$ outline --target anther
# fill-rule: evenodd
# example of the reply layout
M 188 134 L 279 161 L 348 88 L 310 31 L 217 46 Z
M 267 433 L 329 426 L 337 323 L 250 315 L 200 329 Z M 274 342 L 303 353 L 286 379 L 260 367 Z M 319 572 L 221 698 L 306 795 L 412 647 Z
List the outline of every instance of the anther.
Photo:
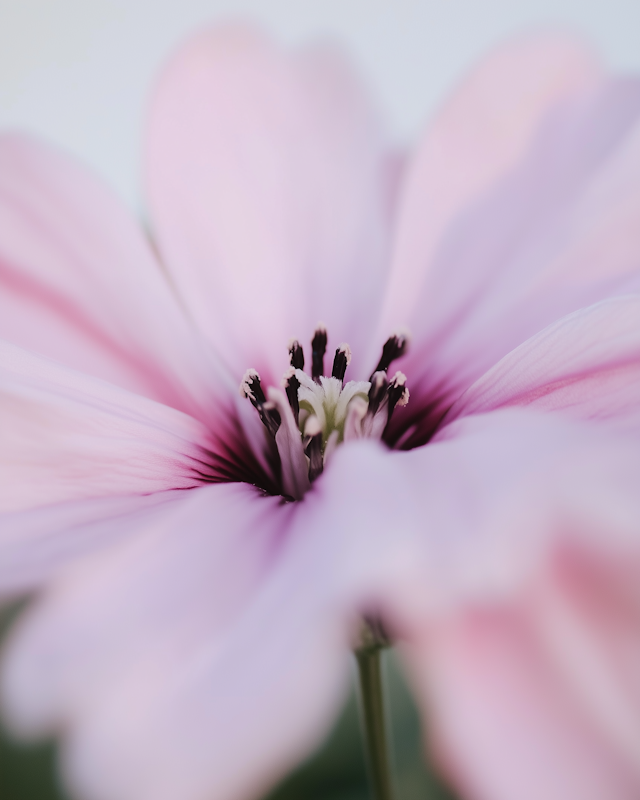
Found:
M 341 381 L 343 381 L 345 376 L 346 370 L 351 360 L 351 351 L 349 345 L 343 342 L 336 351 L 333 363 L 332 373 L 332 377 L 336 378 Z
M 299 420 L 299 401 L 298 392 L 300 385 L 300 383 L 295 374 L 295 367 L 292 363 L 292 365 L 283 377 L 282 384 L 285 389 L 286 395 L 293 413 L 294 418 L 297 426 Z
M 376 371 L 371 377 L 371 384 L 368 395 L 368 416 L 371 417 L 375 415 L 379 409 L 380 405 L 386 394 L 388 385 L 387 375 L 385 371 Z
M 254 405 L 258 403 L 262 404 L 266 402 L 266 398 L 262 389 L 259 374 L 255 369 L 248 369 L 245 373 L 239 388 L 241 396 L 250 399 Z
M 324 375 L 324 356 L 326 351 L 327 341 L 327 332 L 323 325 L 319 324 L 317 327 L 312 340 L 312 377 L 314 381 L 319 382 L 319 377 Z
M 401 333 L 397 333 L 388 338 L 384 345 L 380 359 L 374 373 L 380 371 L 387 371 L 391 363 L 405 354 L 408 344 L 408 335 Z
M 387 390 L 388 398 L 388 418 L 389 420 L 396 406 L 405 406 L 409 400 L 409 390 L 406 385 L 406 376 L 398 370 L 390 382 Z
M 296 339 L 292 339 L 289 344 L 290 363 L 293 368 L 303 370 L 304 368 L 304 355 L 303 348 Z
M 322 431 L 318 418 L 314 416 L 309 418 L 305 426 L 305 438 L 308 438 L 308 442 L 305 448 L 305 453 L 309 459 L 309 471 L 308 476 L 310 482 L 314 482 L 323 471 L 322 438 Z
M 258 412 L 260 418 L 270 434 L 274 439 L 281 423 L 281 418 L 279 412 L 267 401 L 261 385 L 259 374 L 253 368 L 246 371 L 240 386 L 240 390 L 241 396 L 248 398 L 251 402 Z

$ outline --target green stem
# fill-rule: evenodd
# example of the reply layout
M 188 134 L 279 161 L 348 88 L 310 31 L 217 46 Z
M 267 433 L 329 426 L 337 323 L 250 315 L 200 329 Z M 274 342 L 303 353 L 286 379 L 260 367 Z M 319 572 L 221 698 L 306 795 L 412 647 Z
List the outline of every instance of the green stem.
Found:
M 393 795 L 384 701 L 382 667 L 381 661 L 383 646 L 378 645 L 360 647 L 355 653 L 358 663 L 363 722 L 368 762 L 375 800 L 393 800 Z

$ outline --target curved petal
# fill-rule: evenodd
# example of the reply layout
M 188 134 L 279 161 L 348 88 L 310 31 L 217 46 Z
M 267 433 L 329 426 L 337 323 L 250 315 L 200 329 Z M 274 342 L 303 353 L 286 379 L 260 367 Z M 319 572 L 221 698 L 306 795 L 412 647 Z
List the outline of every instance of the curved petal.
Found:
M 558 318 L 604 298 L 637 288 L 640 280 L 640 82 L 614 80 L 588 96 L 565 106 L 549 121 L 518 168 L 492 192 L 451 226 L 431 265 L 429 285 L 420 299 L 420 312 L 409 324 L 414 333 L 413 347 L 402 368 L 411 381 L 413 411 L 405 419 L 415 416 L 428 400 L 433 406 L 413 441 L 425 440 L 449 405 L 477 378 L 515 347 Z
M 3 514 L 0 518 L 0 601 L 27 593 L 46 584 L 71 564 L 96 551 L 117 544 L 161 520 L 174 505 L 186 497 L 182 490 L 154 492 L 150 495 L 136 495 L 96 498 L 37 507 L 29 510 Z
M 236 392 L 220 364 L 187 322 L 140 231 L 114 196 L 72 159 L 25 136 L 3 135 L 0 143 L 0 336 L 14 343 L 208 421 L 225 412 L 229 387 Z
M 292 521 L 294 509 L 243 484 L 199 488 L 159 526 L 124 546 L 68 575 L 28 612 L 9 641 L 4 676 L 4 699 L 12 721 L 25 735 L 62 727 L 66 728 L 65 770 L 70 787 L 89 800 L 201 800 L 205 797 L 230 799 L 255 796 L 310 750 L 327 729 L 343 695 L 347 673 L 346 625 L 317 566 L 328 558 L 323 540 L 301 536 Z
M 494 50 L 473 69 L 434 118 L 416 152 L 408 162 L 401 189 L 397 229 L 395 238 L 389 292 L 386 299 L 383 326 L 386 331 L 407 323 L 421 299 L 421 290 L 427 280 L 443 236 L 456 217 L 482 197 L 493 186 L 500 182 L 525 154 L 532 142 L 542 121 L 561 101 L 595 83 L 602 74 L 596 58 L 581 42 L 560 34 L 539 34 L 518 38 Z
M 185 414 L 92 377 L 77 373 L 40 356 L 0 341 L 0 411 L 3 422 L 3 439 L 0 454 L 0 511 L 16 511 L 63 501 L 192 488 L 204 482 L 219 479 L 216 464 L 216 443 L 203 425 Z
M 405 645 L 430 730 L 446 766 L 469 796 L 481 800 L 584 796 L 594 800 L 628 800 L 640 789 L 640 731 L 637 630 L 640 564 L 640 502 L 637 491 L 640 463 L 637 437 L 619 436 L 607 423 L 588 424 L 521 409 L 508 409 L 477 417 L 463 417 L 442 430 L 431 445 L 405 453 L 387 453 L 370 443 L 343 446 L 316 485 L 334 501 L 318 524 L 351 541 L 340 562 L 368 561 L 367 572 L 361 570 L 359 591 Z
M 637 436 L 620 433 L 605 422 L 595 425 L 522 409 L 504 409 L 490 414 L 460 418 L 443 429 L 430 445 L 407 452 L 390 452 L 370 442 L 343 445 L 304 502 L 318 503 L 309 525 L 329 531 L 345 545 L 340 561 L 347 574 L 355 574 L 353 564 L 370 562 L 362 568 L 360 593 L 387 594 L 389 604 L 415 620 L 470 603 L 508 600 L 518 594 L 558 541 L 575 541 L 580 545 L 630 553 L 640 546 L 640 499 L 636 488 L 640 464 Z
M 387 174 L 377 122 L 353 72 L 336 53 L 319 49 L 288 57 L 258 34 L 242 27 L 228 27 L 200 34 L 178 52 L 161 79 L 152 107 L 147 152 L 147 181 L 152 217 L 162 253 L 180 292 L 199 325 L 221 351 L 239 381 L 246 367 L 255 367 L 271 382 L 278 381 L 288 365 L 287 344 L 292 335 L 308 343 L 319 320 L 327 326 L 333 348 L 347 340 L 355 355 L 351 375 L 359 371 L 355 358 L 363 359 L 378 314 L 384 275 L 384 249 L 389 218 Z
M 483 413 L 510 406 L 524 406 L 546 411 L 563 410 L 580 419 L 606 419 L 619 424 L 633 423 L 638 430 L 640 407 L 640 294 L 609 299 L 565 317 L 517 347 L 470 387 L 452 407 L 444 420 L 444 425 L 461 416 Z
M 640 777 L 637 766 L 624 761 L 588 717 L 583 704 L 576 699 L 571 682 L 562 679 L 536 635 L 526 614 L 506 609 L 484 609 L 433 628 L 405 653 L 420 701 L 429 717 L 431 736 L 444 769 L 465 795 L 478 800 L 538 800 L 542 797 L 557 800 L 578 797 L 588 800 L 631 800 L 639 795 Z M 635 636 L 629 629 L 628 640 Z

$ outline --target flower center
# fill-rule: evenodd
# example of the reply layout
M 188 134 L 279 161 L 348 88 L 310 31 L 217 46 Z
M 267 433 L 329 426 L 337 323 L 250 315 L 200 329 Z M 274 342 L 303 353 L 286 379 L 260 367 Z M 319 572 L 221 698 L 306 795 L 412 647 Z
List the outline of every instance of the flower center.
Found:
M 351 359 L 349 344 L 342 344 L 336 349 L 330 377 L 324 374 L 324 361 L 327 344 L 327 332 L 323 326 L 318 326 L 311 343 L 312 362 L 310 375 L 304 371 L 304 351 L 296 339 L 289 344 L 290 366 L 282 380 L 284 391 L 268 386 L 266 396 L 256 369 L 247 370 L 240 386 L 241 395 L 249 399 L 257 411 L 270 438 L 275 441 L 281 463 L 283 492 L 295 499 L 300 499 L 323 470 L 338 445 L 345 441 L 363 438 L 381 439 L 395 409 L 407 404 L 409 397 L 405 374 L 398 372 L 389 380 L 387 371 L 392 362 L 406 352 L 408 341 L 407 335 L 394 334 L 385 341 L 379 363 L 368 381 L 343 381 Z

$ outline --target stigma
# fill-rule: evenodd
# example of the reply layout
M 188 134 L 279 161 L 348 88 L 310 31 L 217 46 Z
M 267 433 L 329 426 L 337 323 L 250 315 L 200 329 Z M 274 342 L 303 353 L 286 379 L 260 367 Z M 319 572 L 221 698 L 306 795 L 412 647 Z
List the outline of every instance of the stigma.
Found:
M 265 392 L 256 369 L 247 369 L 240 386 L 240 394 L 251 402 L 264 426 L 267 436 L 275 442 L 280 459 L 283 494 L 299 500 L 322 472 L 338 446 L 344 442 L 365 438 L 381 439 L 395 409 L 406 405 L 410 397 L 405 375 L 398 371 L 390 379 L 388 374 L 391 363 L 405 354 L 409 338 L 404 334 L 394 334 L 384 343 L 378 364 L 368 381 L 344 381 L 351 359 L 351 348 L 344 342 L 335 351 L 330 374 L 325 375 L 325 359 L 328 339 L 325 327 L 318 324 L 311 342 L 311 374 L 305 372 L 304 351 L 298 340 L 291 340 L 289 347 L 290 366 L 283 376 L 281 388 L 269 386 Z

